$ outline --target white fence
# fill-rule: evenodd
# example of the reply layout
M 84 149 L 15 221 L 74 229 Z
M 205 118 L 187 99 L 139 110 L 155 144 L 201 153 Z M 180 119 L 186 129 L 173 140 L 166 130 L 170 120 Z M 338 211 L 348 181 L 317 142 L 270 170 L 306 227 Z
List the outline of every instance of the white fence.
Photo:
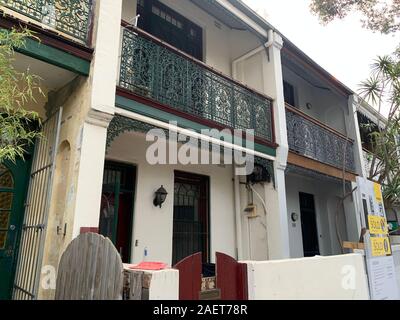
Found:
M 256 262 L 255 261 L 245 262 L 248 266 L 248 288 L 250 300 L 266 300 L 285 299 L 292 300 L 297 299 L 304 300 L 309 299 L 328 300 L 365 300 L 369 299 L 369 293 L 367 276 L 363 256 L 360 254 L 348 254 L 344 255 L 323 257 L 319 256 L 310 258 L 293 259 L 272 261 Z

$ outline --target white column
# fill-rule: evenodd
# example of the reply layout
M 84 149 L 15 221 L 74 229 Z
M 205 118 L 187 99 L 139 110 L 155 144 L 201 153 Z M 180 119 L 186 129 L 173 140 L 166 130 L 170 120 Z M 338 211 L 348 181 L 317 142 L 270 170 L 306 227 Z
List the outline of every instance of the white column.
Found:
M 368 172 L 366 172 L 366 167 L 364 162 L 363 151 L 359 126 L 357 112 L 357 108 L 359 101 L 357 95 L 351 95 L 348 102 L 349 110 L 349 123 L 347 129 L 350 134 L 353 134 L 354 140 L 353 148 L 355 168 L 357 173 L 364 177 L 368 177 Z M 362 208 L 358 202 L 356 192 L 344 202 L 347 222 L 347 229 L 350 241 L 358 242 L 363 224 L 363 215 Z M 358 186 L 353 181 L 351 184 L 352 190 Z M 355 213 L 355 217 L 348 216 L 350 211 L 350 214 Z
M 112 118 L 107 118 L 105 113 L 105 117 L 102 125 L 95 124 L 91 121 L 86 121 L 83 126 L 82 131 L 81 149 L 79 167 L 79 172 L 77 184 L 73 232 L 73 238 L 80 234 L 80 227 L 98 227 L 99 220 L 104 164 L 108 121 Z
M 89 77 L 90 87 L 89 109 L 84 120 L 81 130 L 80 145 L 80 157 L 77 164 L 79 171 L 77 179 L 73 229 L 73 237 L 78 235 L 81 227 L 98 227 L 100 209 L 107 131 L 108 125 L 113 116 L 115 107 L 115 93 L 119 54 L 120 26 L 121 22 L 122 0 L 101 0 L 96 3 L 95 27 L 93 38 L 95 53 L 91 68 L 91 72 Z
M 95 31 L 95 54 L 91 71 L 92 82 L 91 103 L 91 108 L 106 113 L 114 114 L 115 102 L 115 91 L 119 58 L 119 51 L 121 24 L 122 0 L 102 0 L 97 2 L 98 9 L 96 13 L 98 18 L 97 27 Z
M 264 66 L 265 92 L 269 92 L 274 101 L 274 113 L 275 133 L 276 141 L 278 145 L 276 160 L 274 164 L 275 188 L 277 193 L 278 201 L 277 208 L 268 213 L 267 219 L 269 256 L 270 259 L 282 259 L 290 257 L 288 216 L 287 212 L 285 178 L 285 171 L 287 163 L 288 151 L 285 106 L 283 88 L 283 81 L 281 57 L 281 50 L 283 46 L 283 39 L 276 33 L 274 33 L 274 40 L 272 45 L 269 49 L 269 57 L 263 60 Z M 272 192 L 266 192 L 266 199 L 270 193 Z
M 354 160 L 356 172 L 364 177 L 365 177 L 369 174 L 366 171 L 364 161 L 362 144 L 361 139 L 357 113 L 358 97 L 354 95 L 349 97 L 348 105 L 349 113 L 349 119 L 346 123 L 346 129 L 348 133 L 349 131 L 349 136 L 354 139 L 353 151 L 354 153 Z

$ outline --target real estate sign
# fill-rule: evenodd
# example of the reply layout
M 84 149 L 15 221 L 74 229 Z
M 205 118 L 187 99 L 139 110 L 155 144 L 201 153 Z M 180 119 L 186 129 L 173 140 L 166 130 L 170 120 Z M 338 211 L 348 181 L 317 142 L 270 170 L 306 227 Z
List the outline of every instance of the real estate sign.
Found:
M 396 278 L 394 261 L 391 252 L 391 248 L 387 221 L 384 206 L 382 194 L 380 185 L 376 183 L 360 177 L 357 180 L 359 197 L 361 201 L 361 205 L 364 215 L 364 226 L 368 229 L 364 236 L 366 263 L 370 289 L 371 299 L 376 300 L 396 300 L 400 298 Z

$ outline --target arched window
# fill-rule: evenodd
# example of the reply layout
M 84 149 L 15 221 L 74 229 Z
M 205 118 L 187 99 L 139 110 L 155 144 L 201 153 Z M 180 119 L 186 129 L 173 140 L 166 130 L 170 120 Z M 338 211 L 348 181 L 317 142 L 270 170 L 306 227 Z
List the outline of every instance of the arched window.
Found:
M 14 185 L 14 183 L 12 175 L 10 170 L 4 165 L 0 164 L 0 188 L 8 188 L 12 189 Z
M 11 212 L 13 196 L 14 180 L 11 171 L 4 165 L 0 164 L 0 250 L 5 248 Z

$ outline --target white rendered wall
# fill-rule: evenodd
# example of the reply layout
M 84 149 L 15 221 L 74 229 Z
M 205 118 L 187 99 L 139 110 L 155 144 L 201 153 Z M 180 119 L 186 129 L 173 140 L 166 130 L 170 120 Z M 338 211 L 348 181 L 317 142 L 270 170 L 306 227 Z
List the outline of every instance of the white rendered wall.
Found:
M 210 180 L 210 219 L 211 261 L 215 261 L 215 252 L 221 252 L 236 257 L 234 202 L 232 172 L 232 166 L 204 165 L 151 165 L 145 160 L 146 149 L 150 142 L 146 142 L 143 135 L 132 133 L 125 133 L 116 139 L 108 151 L 107 159 L 124 162 L 137 166 L 137 172 L 136 191 L 134 207 L 134 215 L 132 247 L 132 263 L 142 262 L 144 255 L 144 250 L 147 246 L 149 261 L 160 261 L 170 265 L 172 261 L 173 204 L 174 184 L 174 170 L 179 170 L 209 176 Z M 154 193 L 162 184 L 169 194 L 161 208 L 153 206 Z
M 277 192 L 274 188 L 272 183 L 258 184 L 253 186 L 266 205 L 266 212 L 260 199 L 254 192 L 252 198 L 249 194 L 249 192 L 244 184 L 240 185 L 241 222 L 242 228 L 243 259 L 257 261 L 269 260 L 274 257 L 269 253 L 274 251 L 274 247 L 276 244 L 274 241 L 275 234 L 268 224 L 268 220 L 270 220 L 273 213 L 277 212 L 278 208 L 277 199 L 278 199 Z M 251 218 L 245 213 L 245 208 L 251 203 L 251 199 L 256 207 L 257 217 Z M 245 178 L 241 178 L 241 183 L 245 182 Z
M 281 260 L 261 262 L 247 262 L 248 278 L 248 291 L 250 300 L 307 300 L 311 299 L 326 300 L 369 300 L 369 295 L 367 279 L 364 263 L 364 257 L 360 254 L 349 254 L 347 255 Z

